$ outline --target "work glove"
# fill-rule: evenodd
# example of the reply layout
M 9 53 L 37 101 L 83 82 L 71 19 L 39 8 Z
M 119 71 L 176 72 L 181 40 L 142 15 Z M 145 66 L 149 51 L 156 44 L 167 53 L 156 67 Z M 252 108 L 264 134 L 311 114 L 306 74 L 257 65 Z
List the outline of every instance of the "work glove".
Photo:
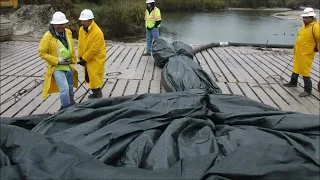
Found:
M 59 58 L 59 60 L 58 64 L 61 65 L 66 65 L 70 64 L 70 59 Z
M 80 60 L 77 64 L 81 64 L 79 65 L 84 66 L 86 65 L 86 61 L 84 61 L 81 57 Z

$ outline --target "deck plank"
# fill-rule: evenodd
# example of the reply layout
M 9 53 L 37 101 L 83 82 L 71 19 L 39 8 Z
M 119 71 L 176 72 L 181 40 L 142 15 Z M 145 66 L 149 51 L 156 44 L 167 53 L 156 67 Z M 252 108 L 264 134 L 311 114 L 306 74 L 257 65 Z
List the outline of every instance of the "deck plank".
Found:
M 129 69 L 129 65 L 134 58 L 134 57 L 137 52 L 138 48 L 137 46 L 133 46 L 130 50 L 130 51 L 123 61 L 120 66 L 121 66 L 121 68 Z
M 215 61 L 216 61 L 216 60 L 212 58 L 208 52 L 209 51 L 203 51 L 201 52 L 208 65 L 210 69 L 213 74 L 213 75 L 216 79 L 216 81 L 221 82 L 225 82 L 227 81 L 224 75 L 221 70 L 217 65 Z
M 153 73 L 154 71 L 153 75 L 152 80 L 156 80 L 160 82 L 161 78 L 162 69 L 156 66 L 154 66 L 154 68 Z
M 235 75 L 240 82 L 244 82 L 249 83 L 256 82 L 252 77 L 246 70 L 243 66 L 238 60 L 240 59 L 235 56 L 236 55 L 229 54 L 234 52 L 226 50 L 224 51 L 226 52 L 225 56 L 229 61 L 235 74 Z
M 264 87 L 255 87 L 251 86 L 253 91 L 256 93 L 254 94 L 257 94 L 259 98 L 262 102 L 263 103 L 270 106 L 274 107 L 279 108 L 275 103 L 273 99 L 273 96 L 270 96 L 270 93 L 266 93 L 264 89 L 262 88 Z
M 25 56 L 31 56 L 35 54 L 37 54 L 37 47 L 32 46 L 28 46 L 28 47 L 21 49 L 14 49 L 13 52 L 9 52 L 8 54 L 2 54 L 2 51 L 1 54 L 1 63 L 4 63 L 1 65 L 7 65 L 18 61 L 15 59 Z M 18 52 L 20 53 L 17 53 Z
M 244 96 L 244 95 L 239 87 L 237 83 L 228 83 L 228 85 L 232 93 L 233 94 L 240 95 Z
M 27 89 L 33 86 L 34 85 L 33 82 L 35 78 L 31 77 L 23 79 L 23 81 L 17 80 L 18 84 L 14 83 L 17 84 L 9 91 L 4 94 L 1 95 L 1 107 L 0 105 L 1 110 L 1 114 L 2 114 L 8 110 L 10 111 L 9 107 L 10 108 L 13 105 L 17 103 L 20 103 L 20 100 L 12 97 L 14 96 L 11 96 L 15 94 L 17 95 L 18 91 L 19 93 L 21 89 Z M 20 98 L 25 94 L 22 94 L 22 96 L 17 96 Z
M 6 76 L 8 78 L 2 79 L 1 79 L 0 83 L 0 87 L 2 88 L 6 86 L 8 84 L 12 82 L 16 77 L 12 76 Z M 1 94 L 3 90 L 1 89 Z M 4 76 L 0 76 L 3 77 L 4 77 Z
M 233 82 L 246 82 L 245 78 L 242 76 L 238 69 L 240 68 L 234 68 L 234 63 L 230 62 L 232 61 L 227 57 L 227 52 L 224 51 L 223 48 L 216 48 L 215 50 L 218 56 L 221 60 L 223 64 L 224 63 L 226 67 L 234 78 L 235 78 L 235 81 Z
M 260 68 L 258 66 L 247 58 L 246 57 L 246 56 L 240 54 L 238 55 L 234 53 L 235 54 L 231 54 L 233 51 L 230 50 L 229 52 L 232 57 L 239 63 L 239 66 L 242 66 L 244 68 L 244 72 L 242 72 L 247 74 L 246 77 L 248 79 L 247 81 L 251 83 L 256 82 L 262 82 L 262 83 L 266 82 L 263 78 L 258 72 L 257 74 L 256 68 Z
M 154 59 L 152 58 L 154 57 L 148 57 L 148 62 L 147 62 L 145 71 L 143 76 L 143 80 L 152 80 L 153 74 L 155 63 Z
M 139 84 L 139 85 L 138 89 L 137 94 L 142 94 L 149 93 L 149 90 L 150 80 L 141 80 Z
M 144 46 L 139 46 L 137 51 L 129 66 L 129 69 L 132 69 L 137 70 L 139 62 L 142 56 L 144 49 L 145 49 Z
M 104 98 L 106 98 L 110 97 L 115 85 L 116 85 L 117 80 L 115 79 L 108 79 L 105 83 L 102 89 L 102 93 Z
M 220 58 L 213 49 L 209 49 L 207 50 L 208 52 L 215 61 L 220 69 L 221 69 L 223 76 L 225 76 L 228 83 L 229 82 L 236 82 L 236 80 L 232 74 L 227 68 L 225 64 L 224 64 Z
M 7 93 L 11 93 L 13 89 L 14 90 L 18 90 L 16 89 L 21 88 L 25 86 L 20 87 L 19 85 L 20 83 L 25 84 L 25 82 L 23 81 L 27 80 L 27 77 L 15 77 L 13 81 L 9 82 L 6 86 L 2 87 L 1 88 L 1 95 L 3 95 L 0 101 L 1 101 L 2 104 L 2 102 L 7 95 Z
M 124 91 L 125 91 L 128 80 L 124 79 L 119 79 L 117 82 L 113 92 L 112 91 L 111 97 L 123 96 Z
M 156 93 L 154 94 L 159 93 L 160 93 L 160 87 L 161 89 L 160 81 L 158 80 L 151 80 L 150 85 L 150 93 Z
M 121 45 L 114 51 L 116 52 L 111 53 L 113 54 L 109 56 L 108 55 L 107 60 L 105 64 L 105 68 L 109 69 L 109 67 L 116 59 L 117 61 L 117 59 L 125 48 L 127 46 L 123 45 Z
M 130 95 L 134 95 L 136 94 L 139 83 L 139 80 L 129 80 L 127 87 L 124 93 L 124 96 Z
M 42 102 L 33 112 L 32 114 L 42 114 L 46 113 L 46 112 L 54 103 L 55 102 L 59 100 L 59 93 L 53 93 L 55 94 L 50 94 L 47 98 L 47 99 Z
M 29 57 L 22 57 L 18 59 L 17 58 L 17 62 L 14 62 L 5 66 L 4 64 L 3 66 L 1 62 L 1 66 L 2 68 L 1 70 L 1 74 L 5 74 L 11 71 L 15 70 L 20 67 L 26 67 L 35 63 L 37 61 L 32 61 L 38 57 L 35 55 L 33 55 Z
M 245 96 L 255 101 L 260 102 L 261 102 L 260 100 L 248 85 L 247 83 L 240 83 L 238 84 L 240 88 L 241 88 L 244 93 Z
M 289 105 L 295 110 L 293 111 L 297 111 L 305 113 L 309 113 L 309 111 L 301 104 L 294 98 L 283 88 L 279 85 L 277 84 L 273 84 L 271 85 L 278 93 L 278 94 L 282 96 L 282 98 L 289 102 Z
M 316 114 L 317 112 L 319 115 L 319 108 L 317 107 L 311 102 L 306 98 L 304 97 L 299 97 L 299 95 L 295 92 L 297 91 L 291 88 L 286 88 L 287 92 L 292 96 L 301 104 L 312 114 Z
M 2 116 L 9 117 L 14 117 L 20 111 L 27 106 L 31 107 L 29 105 L 29 104 L 32 100 L 41 95 L 42 89 L 43 86 L 41 84 L 35 87 L 33 87 L 34 85 L 35 84 L 31 83 L 26 87 L 26 89 L 33 88 L 26 94 L 21 99 L 18 103 L 16 103 L 6 111 L 2 114 Z
M 131 52 L 132 47 L 130 46 L 124 46 L 126 47 L 122 50 L 124 51 L 121 51 L 119 55 L 113 62 L 109 64 L 109 70 L 114 69 L 120 68 L 119 67 L 120 65 L 125 59 L 129 54 L 130 50 Z M 124 68 L 126 67 L 121 67 Z
M 133 77 L 133 79 L 138 79 L 142 80 L 144 76 L 148 62 L 148 57 L 146 56 L 142 56 L 140 60 L 136 71 Z
M 1 67 L 0 69 L 3 70 L 16 64 L 18 64 L 22 62 L 26 62 L 28 58 L 30 58 L 34 56 L 38 56 L 38 54 L 35 48 L 34 48 L 27 50 L 24 54 L 23 52 L 19 53 L 16 53 L 11 56 L 9 56 L 3 59 L 1 59 Z
M 232 94 L 225 83 L 223 82 L 216 82 L 216 83 L 219 87 L 221 90 L 223 94 Z
M 202 53 L 197 53 L 195 54 L 196 60 L 197 60 L 199 64 L 205 72 L 207 72 L 210 77 L 215 81 L 217 81 L 217 79 L 213 73 L 212 72 L 207 63 L 207 62 L 203 56 Z

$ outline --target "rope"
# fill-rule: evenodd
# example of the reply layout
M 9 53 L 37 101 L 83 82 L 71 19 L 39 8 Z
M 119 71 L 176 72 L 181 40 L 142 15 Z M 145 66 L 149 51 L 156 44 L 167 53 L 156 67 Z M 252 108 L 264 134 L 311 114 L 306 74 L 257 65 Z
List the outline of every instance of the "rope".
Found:
M 9 98 L 3 102 L 2 101 L 1 105 L 6 103 L 14 99 L 15 101 L 15 103 L 20 100 L 21 100 L 22 96 L 23 97 L 30 92 L 35 88 L 41 84 L 43 81 L 44 83 L 44 80 L 36 79 L 35 80 L 34 79 L 35 85 L 27 89 L 23 88 L 19 90 L 19 91 L 14 94 Z

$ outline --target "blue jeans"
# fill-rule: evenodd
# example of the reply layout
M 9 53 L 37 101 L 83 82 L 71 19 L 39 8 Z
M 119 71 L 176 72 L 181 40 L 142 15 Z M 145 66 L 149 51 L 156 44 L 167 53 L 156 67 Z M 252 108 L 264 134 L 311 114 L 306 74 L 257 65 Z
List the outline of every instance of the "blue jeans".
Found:
M 74 95 L 73 94 L 73 73 L 71 69 L 68 71 L 55 70 L 53 75 L 56 82 L 59 88 L 60 92 L 60 94 L 61 106 L 64 107 L 70 106 L 70 96 Z
M 147 44 L 146 53 L 150 53 L 151 55 L 151 49 L 152 43 L 154 39 L 159 39 L 159 28 L 154 28 L 151 30 L 146 29 L 146 38 Z

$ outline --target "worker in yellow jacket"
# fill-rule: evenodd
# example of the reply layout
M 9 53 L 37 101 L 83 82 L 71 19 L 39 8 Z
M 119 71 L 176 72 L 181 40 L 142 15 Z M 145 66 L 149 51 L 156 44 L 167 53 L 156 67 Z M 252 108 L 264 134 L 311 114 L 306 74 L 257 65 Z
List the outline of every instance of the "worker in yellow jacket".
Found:
M 159 30 L 161 22 L 161 13 L 160 9 L 155 6 L 155 1 L 153 0 L 146 0 L 146 3 L 147 7 L 145 11 L 145 21 L 146 35 L 146 39 L 147 43 L 146 52 L 142 55 L 146 56 L 150 56 L 151 54 L 151 49 L 153 40 L 155 40 L 159 39 Z
M 304 80 L 304 91 L 298 96 L 303 97 L 310 96 L 312 91 L 312 82 L 310 77 L 310 73 L 315 55 L 320 49 L 319 23 L 316 18 L 316 14 L 312 8 L 306 8 L 303 12 L 302 16 L 304 24 L 303 25 L 298 33 L 297 39 L 294 48 L 294 59 L 293 72 L 291 76 L 291 81 L 283 86 L 290 87 L 297 87 L 298 79 L 299 75 L 302 75 Z
M 87 98 L 91 99 L 103 97 L 101 89 L 103 85 L 104 81 L 103 79 L 104 75 L 104 68 L 106 60 L 106 47 L 103 32 L 95 22 L 93 13 L 90 9 L 86 9 L 81 12 L 79 19 L 81 22 L 82 26 L 80 27 L 78 41 L 78 56 L 80 61 L 77 63 L 84 67 L 85 81 L 89 84 L 89 88 L 92 90 L 92 94 Z
M 43 91 L 42 95 L 45 100 L 50 93 L 60 92 L 61 109 L 67 108 L 69 106 L 75 104 L 74 100 L 73 87 L 78 88 L 78 74 L 75 65 L 77 62 L 76 56 L 74 48 L 74 41 L 72 38 L 72 33 L 69 29 L 65 28 L 65 24 L 69 22 L 68 21 L 65 15 L 61 12 L 55 12 L 53 15 L 52 20 L 49 26 L 49 30 L 45 33 L 40 42 L 38 52 L 39 56 L 47 62 L 46 66 L 47 70 L 45 77 Z

